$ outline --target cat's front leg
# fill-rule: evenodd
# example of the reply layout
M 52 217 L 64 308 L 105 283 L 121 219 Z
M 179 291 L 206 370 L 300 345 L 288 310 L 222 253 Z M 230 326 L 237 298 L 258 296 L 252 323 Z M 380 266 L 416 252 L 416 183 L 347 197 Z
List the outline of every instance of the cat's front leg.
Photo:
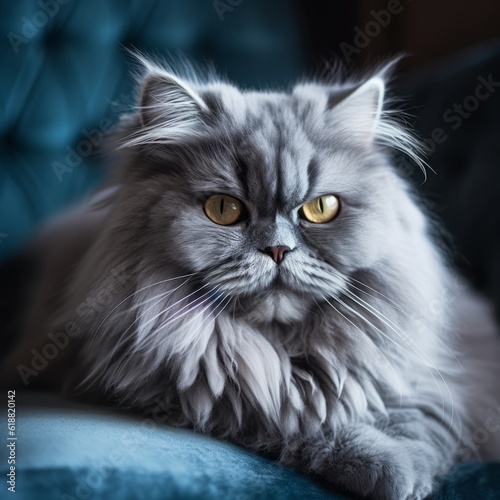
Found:
M 354 424 L 338 431 L 334 438 L 318 437 L 303 443 L 283 455 L 284 461 L 304 471 L 318 476 L 326 480 L 335 487 L 364 498 L 383 500 L 423 499 L 432 492 L 436 476 L 445 471 L 452 461 L 455 447 L 452 437 L 443 425 L 414 410 L 407 412 L 400 410 L 381 422 L 374 424 Z

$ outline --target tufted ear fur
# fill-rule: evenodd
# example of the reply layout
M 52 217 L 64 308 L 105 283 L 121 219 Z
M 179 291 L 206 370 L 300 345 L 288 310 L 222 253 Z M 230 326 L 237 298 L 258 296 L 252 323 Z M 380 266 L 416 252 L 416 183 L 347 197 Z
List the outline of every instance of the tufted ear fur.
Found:
M 152 144 L 170 144 L 183 139 L 196 136 L 203 125 L 202 115 L 209 112 L 207 105 L 188 81 L 166 68 L 162 68 L 141 55 L 134 52 L 133 56 L 138 60 L 142 67 L 142 75 L 139 79 L 140 85 L 139 91 L 138 120 L 141 126 L 125 139 L 124 147 Z
M 426 163 L 420 158 L 423 151 L 421 143 L 405 125 L 405 114 L 399 110 L 385 109 L 385 94 L 384 71 L 391 68 L 389 67 L 363 83 L 354 87 L 330 89 L 326 88 L 327 96 L 326 115 L 327 127 L 338 135 L 365 147 L 379 145 L 400 151 L 407 156 L 421 168 L 425 179 L 426 173 L 425 169 Z
M 352 135 L 360 138 L 365 141 L 373 142 L 376 134 L 380 127 L 385 90 L 385 85 L 383 81 L 380 77 L 374 77 L 351 91 L 339 100 L 338 92 L 330 95 L 328 101 L 328 112 L 330 124 L 339 127 L 347 127 Z
M 159 124 L 166 126 L 173 127 L 185 126 L 187 121 L 189 122 L 203 110 L 207 110 L 206 104 L 188 84 L 175 75 L 164 72 L 155 71 L 146 75 L 142 84 L 140 92 L 140 115 L 143 126 L 148 127 L 153 127 Z

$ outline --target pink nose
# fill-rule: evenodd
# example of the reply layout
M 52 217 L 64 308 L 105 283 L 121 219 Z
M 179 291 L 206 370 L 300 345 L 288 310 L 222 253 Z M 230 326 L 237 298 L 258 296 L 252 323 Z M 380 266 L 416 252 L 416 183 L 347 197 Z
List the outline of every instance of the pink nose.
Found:
M 285 253 L 291 251 L 290 247 L 286 246 L 269 246 L 264 249 L 264 252 L 273 258 L 274 262 L 278 265 L 280 265 L 283 260 L 284 256 Z

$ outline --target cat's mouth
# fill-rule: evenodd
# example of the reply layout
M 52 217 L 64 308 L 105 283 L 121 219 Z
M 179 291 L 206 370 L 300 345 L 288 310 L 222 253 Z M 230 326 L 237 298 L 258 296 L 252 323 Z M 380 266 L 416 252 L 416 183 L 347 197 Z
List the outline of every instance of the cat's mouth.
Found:
M 269 286 L 269 290 L 271 291 L 280 292 L 285 292 L 290 291 L 288 286 L 287 285 L 283 275 L 283 272 L 280 272 L 279 268 L 278 268 Z
M 287 307 L 291 302 L 296 309 L 304 309 L 297 305 L 305 301 L 308 305 L 315 300 L 323 300 L 325 296 L 337 295 L 342 290 L 345 284 L 343 279 L 327 268 L 326 264 L 296 255 L 285 256 L 282 262 L 278 265 L 266 256 L 262 258 L 259 254 L 257 258 L 252 258 L 245 261 L 237 260 L 231 260 L 210 270 L 205 277 L 207 286 L 215 287 L 222 294 L 243 301 L 250 308 L 257 304 L 267 310 L 268 306 L 263 303 L 267 300 L 275 309 Z M 295 318 L 297 314 L 286 314 Z

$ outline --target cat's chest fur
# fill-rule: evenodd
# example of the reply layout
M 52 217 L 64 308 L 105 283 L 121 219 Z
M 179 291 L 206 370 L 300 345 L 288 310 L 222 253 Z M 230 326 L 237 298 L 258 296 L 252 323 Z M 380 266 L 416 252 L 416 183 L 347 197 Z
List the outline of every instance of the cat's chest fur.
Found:
M 179 360 L 175 374 L 177 391 L 170 393 L 172 398 L 180 401 L 183 419 L 180 423 L 198 427 L 216 434 L 238 436 L 240 429 L 252 429 L 258 442 L 260 433 L 293 436 L 301 432 L 333 431 L 356 416 L 367 421 L 373 419 L 372 411 L 384 412 L 384 403 L 364 359 L 380 369 L 377 350 L 359 345 L 358 351 L 361 355 L 356 359 L 348 359 L 353 347 L 340 330 L 332 332 L 327 323 L 318 320 L 316 311 L 307 309 L 303 302 L 303 317 L 294 321 L 265 321 L 260 307 L 258 318 L 238 318 L 229 313 L 221 314 L 216 320 L 200 358 Z M 285 297 L 277 297 L 267 311 L 269 319 L 283 314 Z
M 247 303 L 243 299 L 240 311 L 240 317 L 249 324 L 254 325 L 264 333 L 268 332 L 272 334 L 277 331 L 295 329 L 301 328 L 304 322 L 307 322 L 307 316 L 310 312 L 311 306 L 314 302 L 306 295 L 301 296 L 282 290 L 284 291 L 273 291 L 273 293 L 262 294 L 258 297 L 254 297 Z

